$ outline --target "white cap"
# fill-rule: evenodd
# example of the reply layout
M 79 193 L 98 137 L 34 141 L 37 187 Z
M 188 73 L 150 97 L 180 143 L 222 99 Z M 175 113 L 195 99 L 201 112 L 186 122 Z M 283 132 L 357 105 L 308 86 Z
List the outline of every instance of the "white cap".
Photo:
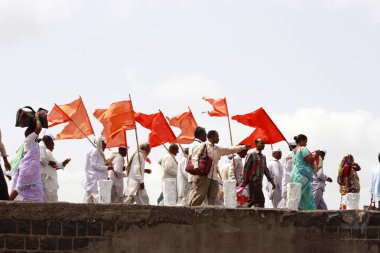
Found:
M 282 148 L 277 147 L 273 147 L 272 153 L 277 152 L 282 152 L 281 149 Z
M 291 146 L 297 146 L 297 143 L 294 141 L 293 141 L 288 144 Z
M 50 133 L 46 133 L 46 134 L 43 135 L 45 136 L 49 136 L 54 142 L 56 140 L 55 136 Z

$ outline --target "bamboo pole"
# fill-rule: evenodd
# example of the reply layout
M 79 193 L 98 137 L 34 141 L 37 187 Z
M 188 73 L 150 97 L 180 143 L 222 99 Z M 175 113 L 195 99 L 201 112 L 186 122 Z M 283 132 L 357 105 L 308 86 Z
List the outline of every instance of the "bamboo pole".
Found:
M 233 146 L 233 142 L 232 131 L 231 126 L 230 117 L 227 101 L 226 97 L 223 99 L 225 99 L 227 111 L 228 125 L 230 136 L 230 140 L 231 146 Z M 236 167 L 235 160 L 233 156 L 232 160 L 233 170 L 235 174 Z
M 141 166 L 142 168 L 140 157 L 140 150 L 138 136 L 137 127 L 136 122 L 134 116 L 133 117 L 133 118 L 135 126 L 135 134 L 137 149 L 138 158 L 140 166 L 140 172 L 143 173 L 145 172 L 141 172 Z M 134 113 L 133 105 L 131 96 L 129 93 L 129 98 L 131 102 L 132 112 Z

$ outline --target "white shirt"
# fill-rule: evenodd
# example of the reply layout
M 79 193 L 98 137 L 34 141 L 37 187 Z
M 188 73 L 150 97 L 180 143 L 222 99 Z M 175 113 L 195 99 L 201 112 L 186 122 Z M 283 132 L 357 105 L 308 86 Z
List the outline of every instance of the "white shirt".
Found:
M 229 168 L 229 180 L 236 180 L 239 185 L 242 181 L 244 167 L 243 164 L 242 159 L 239 155 L 235 155 L 234 158 L 233 157 L 235 163 L 232 162 Z M 235 166 L 235 171 L 234 168 L 234 164 Z
M 65 167 L 55 159 L 52 152 L 48 149 L 47 148 L 43 141 L 41 141 L 39 145 L 40 147 L 40 157 L 41 173 L 42 181 L 44 185 L 44 188 L 49 191 L 57 191 L 59 188 L 57 173 L 57 169 L 50 166 L 49 163 L 51 161 L 56 163 L 58 167 L 58 169 L 62 169 Z
M 114 170 L 112 170 L 108 171 L 108 175 L 110 180 L 112 181 L 114 186 L 116 187 L 116 191 L 117 195 L 121 197 L 123 195 L 124 185 L 123 176 L 124 178 L 123 168 L 124 170 L 125 161 L 124 157 L 118 153 L 113 159 L 112 162 Z
M 189 146 L 189 156 L 191 157 L 195 155 L 195 151 L 198 146 L 202 143 L 202 141 L 198 139 L 195 139 L 193 143 Z M 191 182 L 196 180 L 197 178 L 198 177 L 190 174 L 188 174 L 188 182 Z
M 161 163 L 162 175 L 162 179 L 171 178 L 177 178 L 177 173 L 178 165 L 175 159 L 172 154 L 168 153 L 162 158 Z
M 131 166 L 128 178 L 128 193 L 129 195 L 136 196 L 137 193 L 140 189 L 140 184 L 144 183 L 145 160 L 146 158 L 144 154 L 140 152 L 140 155 L 136 154 L 133 158 L 131 162 Z
M 323 168 L 322 168 L 316 173 L 317 174 L 313 173 L 313 180 L 312 184 L 313 190 L 322 189 L 323 192 L 325 190 L 326 182 L 328 178 L 329 177 L 325 175 L 323 171 Z
M 87 192 L 95 193 L 99 193 L 98 192 L 97 182 L 100 180 L 107 180 L 108 178 L 108 167 L 106 166 L 103 158 L 99 152 L 97 148 L 93 148 L 87 153 L 86 160 L 85 168 L 86 178 L 84 183 L 84 187 Z
M 201 154 L 206 152 L 207 148 L 207 154 L 212 160 L 212 166 L 210 171 L 208 175 L 208 178 L 214 180 L 218 180 L 218 164 L 221 157 L 227 155 L 233 154 L 241 151 L 245 149 L 245 146 L 239 146 L 223 147 L 213 144 L 208 141 L 203 145 L 198 145 L 196 149 L 194 150 L 195 154 L 192 158 L 193 163 L 195 168 L 199 167 L 198 166 L 198 161 Z M 206 144 L 206 149 L 205 147 Z
M 37 145 L 39 144 L 36 141 L 36 140 L 38 137 L 38 135 L 34 132 L 33 132 L 24 139 L 24 151 L 25 155 L 29 150 L 31 150 Z
M 287 190 L 287 185 L 289 184 L 292 170 L 293 168 L 294 163 L 293 152 L 289 153 L 285 160 L 285 163 L 283 167 L 284 168 L 283 172 L 282 189 L 282 195 L 284 196 Z
M 372 171 L 371 184 L 371 189 L 370 191 L 374 199 L 374 201 L 380 201 L 380 166 L 378 166 Z
M 273 180 L 276 185 L 278 189 L 280 189 L 282 185 L 283 173 L 283 167 L 279 160 L 275 159 L 276 158 L 271 158 L 269 163 L 268 164 L 268 169 L 270 172 L 272 176 Z
M 7 155 L 5 147 L 2 141 L 2 137 L 1 130 L 0 128 L 0 153 L 2 157 L 6 157 Z
M 177 181 L 177 188 L 178 198 L 182 198 L 185 197 L 185 192 L 186 186 L 188 183 L 188 175 L 189 175 L 185 170 L 189 159 L 184 156 L 183 155 L 180 159 L 178 166 Z

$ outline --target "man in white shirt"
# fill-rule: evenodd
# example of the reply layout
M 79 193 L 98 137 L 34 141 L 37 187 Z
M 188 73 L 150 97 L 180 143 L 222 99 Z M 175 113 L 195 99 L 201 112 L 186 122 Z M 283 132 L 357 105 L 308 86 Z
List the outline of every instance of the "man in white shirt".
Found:
M 294 165 L 294 161 L 292 149 L 293 151 L 297 146 L 297 145 L 294 141 L 289 143 L 289 149 L 292 151 L 286 156 L 285 161 L 283 167 L 284 168 L 283 172 L 282 187 L 282 199 L 278 205 L 278 208 L 286 208 L 287 206 L 287 187 L 290 182 L 291 173 Z
M 0 164 L 0 200 L 9 200 L 9 196 L 7 184 L 4 176 L 3 171 Z M 9 171 L 11 168 L 11 166 L 8 160 L 8 155 L 7 155 L 5 147 L 2 141 L 2 137 L 1 130 L 0 128 L 0 154 L 3 159 L 5 168 Z
M 232 158 L 230 157 L 231 161 L 232 160 L 230 165 L 229 167 L 228 176 L 228 180 L 236 180 L 238 186 L 239 185 L 242 183 L 243 171 L 244 171 L 243 160 L 247 155 L 247 150 L 243 150 L 232 156 Z
M 106 139 L 101 136 L 95 138 L 95 143 L 96 147 L 91 148 L 87 154 L 86 159 L 85 169 L 86 177 L 84 183 L 84 188 L 86 192 L 84 199 L 84 203 L 99 203 L 98 180 L 108 180 L 108 170 L 112 170 L 113 166 L 107 163 L 107 164 L 103 153 L 106 147 Z
M 128 196 L 125 202 L 128 204 L 133 204 L 135 203 L 141 205 L 149 205 L 149 198 L 146 191 L 144 180 L 144 175 L 147 170 L 145 171 L 146 159 L 150 152 L 150 147 L 148 143 L 144 143 L 139 146 L 139 152 L 137 151 L 133 155 L 127 167 L 126 171 L 128 178 Z
M 218 176 L 218 163 L 222 155 L 223 156 L 233 154 L 239 152 L 243 150 L 248 150 L 250 147 L 243 145 L 239 146 L 225 147 L 221 147 L 217 145 L 219 142 L 219 135 L 217 131 L 213 130 L 208 132 L 207 137 L 208 141 L 198 146 L 195 151 L 195 155 L 191 158 L 194 165 L 194 168 L 199 169 L 199 165 L 198 162 L 201 155 L 207 152 L 207 154 L 212 161 L 212 165 L 209 174 L 204 176 L 197 176 L 197 180 L 193 182 L 193 188 L 195 189 L 195 193 L 192 197 L 190 204 L 192 206 L 200 206 L 204 201 L 207 195 L 208 205 L 215 205 L 217 196 L 219 191 Z
M 277 208 L 282 198 L 282 187 L 283 171 L 283 167 L 280 161 L 282 157 L 282 152 L 280 148 L 276 147 L 272 149 L 272 158 L 271 158 L 269 163 L 268 164 L 268 168 L 274 182 L 277 187 L 273 190 L 272 184 L 268 182 L 267 186 L 267 190 L 269 195 L 269 198 L 272 202 L 274 208 Z
M 55 144 L 54 141 L 54 137 L 50 135 L 44 135 L 40 144 L 40 154 L 41 176 L 43 185 L 44 195 L 44 202 L 58 202 L 58 191 L 59 187 L 57 175 L 57 169 L 63 169 L 70 161 L 70 159 L 67 159 L 60 164 L 54 157 L 52 152 L 53 152 Z
M 322 167 L 317 173 L 313 173 L 313 180 L 312 184 L 314 197 L 317 210 L 326 210 L 328 209 L 323 197 L 324 191 L 325 191 L 326 181 L 328 182 L 332 182 L 332 179 L 324 174 L 324 168 Z M 324 161 L 327 151 L 325 150 L 320 150 L 320 155 Z
M 164 186 L 164 180 L 169 178 L 173 179 L 177 179 L 178 162 L 177 162 L 176 158 L 175 158 L 179 151 L 179 148 L 177 144 L 171 144 L 169 147 L 167 154 L 162 158 L 160 163 L 162 172 L 162 186 Z M 162 201 L 164 196 L 166 196 L 163 191 L 161 200 L 160 202 L 160 198 L 158 201 L 158 205 Z
M 178 164 L 177 183 L 177 189 L 178 199 L 177 204 L 181 206 L 187 206 L 188 204 L 188 197 L 191 187 L 191 183 L 188 182 L 188 179 L 189 175 L 186 171 L 186 169 L 188 162 L 189 157 L 188 159 L 189 150 L 188 148 L 184 148 Z
M 109 178 L 112 182 L 113 184 L 111 194 L 111 199 L 112 203 L 119 203 L 123 202 L 124 194 L 124 180 L 125 158 L 127 154 L 127 148 L 125 147 L 119 147 L 118 152 L 114 158 L 112 160 L 112 164 L 114 169 L 109 171 Z

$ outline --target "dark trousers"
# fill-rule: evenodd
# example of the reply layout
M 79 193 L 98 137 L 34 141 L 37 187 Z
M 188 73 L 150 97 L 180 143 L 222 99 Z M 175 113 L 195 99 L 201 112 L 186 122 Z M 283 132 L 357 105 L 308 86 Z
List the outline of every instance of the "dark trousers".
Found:
M 7 185 L 1 166 L 0 167 L 0 200 L 9 200 L 8 186 Z
M 250 193 L 249 203 L 248 207 L 253 207 L 251 206 L 257 207 L 264 208 L 265 202 L 265 198 L 262 189 L 262 183 L 260 182 L 249 181 L 249 195 Z

